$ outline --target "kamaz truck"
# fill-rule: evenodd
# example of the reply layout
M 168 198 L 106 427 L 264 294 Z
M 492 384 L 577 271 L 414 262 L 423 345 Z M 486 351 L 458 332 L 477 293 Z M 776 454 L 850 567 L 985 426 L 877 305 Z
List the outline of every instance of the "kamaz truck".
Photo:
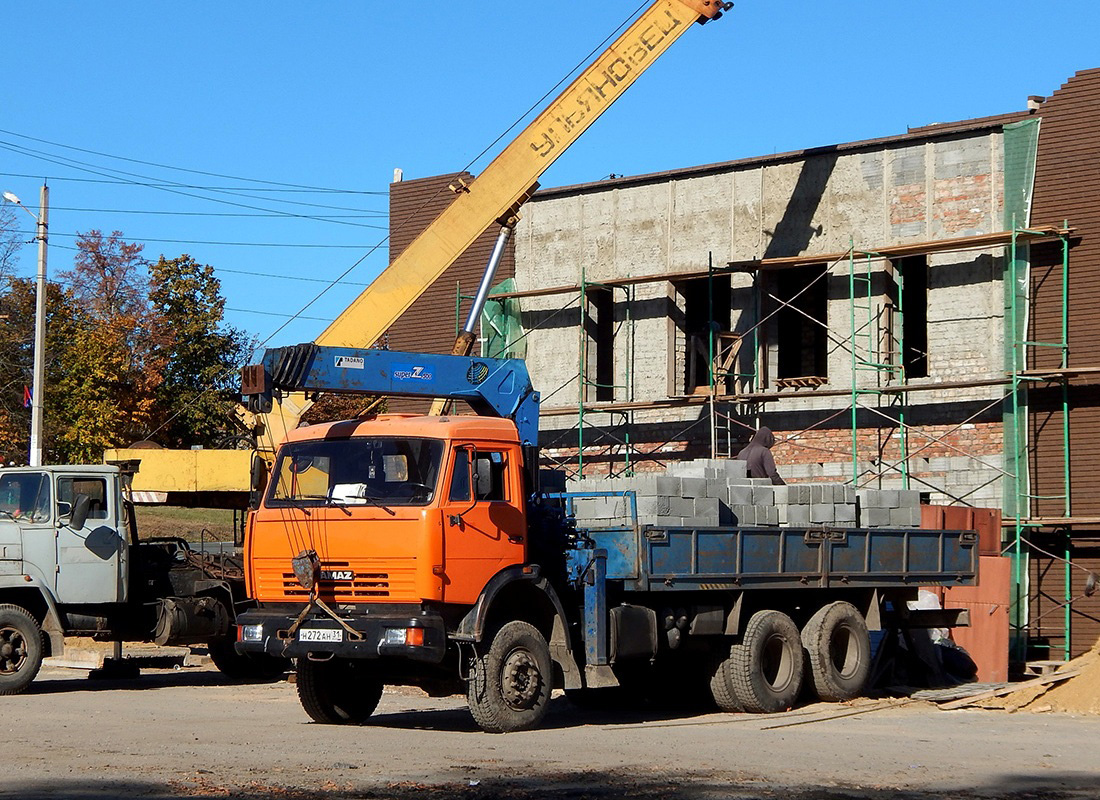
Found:
M 38 673 L 45 657 L 63 655 L 65 637 L 89 637 L 103 642 L 144 641 L 164 645 L 207 644 L 214 664 L 234 678 L 273 676 L 287 669 L 288 661 L 267 656 L 241 656 L 234 651 L 236 614 L 251 604 L 246 598 L 240 557 L 195 551 L 181 538 L 138 539 L 134 509 L 124 493 L 125 473 L 116 466 L 50 466 L 0 469 L 0 696 L 24 691 Z
M 238 617 L 240 654 L 296 659 L 297 693 L 308 716 L 321 723 L 364 723 L 375 709 L 385 685 L 416 685 L 434 695 L 462 692 L 479 727 L 499 733 L 536 727 L 555 687 L 583 700 L 615 686 L 628 693 L 657 683 L 674 693 L 705 689 L 722 709 L 769 712 L 790 708 L 804 690 L 824 700 L 849 699 L 863 692 L 871 669 L 870 631 L 923 624 L 906 608 L 922 585 L 971 585 L 977 580 L 977 541 L 974 532 L 906 529 L 667 527 L 638 524 L 637 514 L 596 527 L 578 527 L 568 514 L 569 494 L 540 490 L 537 441 L 539 400 L 522 361 L 304 345 L 267 351 L 262 364 L 246 368 L 243 392 L 262 411 L 282 392 L 355 392 L 464 401 L 473 413 L 435 416 L 392 415 L 299 428 L 281 444 L 266 491 L 248 523 L 245 552 L 248 593 L 259 604 Z

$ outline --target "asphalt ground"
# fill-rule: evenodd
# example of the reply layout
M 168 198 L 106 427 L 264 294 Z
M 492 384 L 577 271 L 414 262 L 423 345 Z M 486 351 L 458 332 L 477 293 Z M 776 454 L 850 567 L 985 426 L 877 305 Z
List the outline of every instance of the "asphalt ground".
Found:
M 83 670 L 46 667 L 26 694 L 0 698 L 5 741 L 0 759 L 0 797 L 41 798 L 176 797 L 437 799 L 502 800 L 537 798 L 781 798 L 837 800 L 841 798 L 1100 798 L 1100 717 L 973 710 L 943 712 L 928 702 L 909 700 L 862 700 L 852 704 L 814 704 L 776 715 L 727 714 L 699 708 L 652 706 L 626 711 L 587 711 L 556 695 L 544 725 L 536 731 L 499 735 L 480 732 L 459 697 L 432 699 L 413 689 L 388 689 L 374 717 L 362 728 L 312 724 L 299 705 L 294 686 L 285 681 L 247 685 L 231 683 L 200 659 L 199 666 L 147 671 L 133 680 L 90 680 Z

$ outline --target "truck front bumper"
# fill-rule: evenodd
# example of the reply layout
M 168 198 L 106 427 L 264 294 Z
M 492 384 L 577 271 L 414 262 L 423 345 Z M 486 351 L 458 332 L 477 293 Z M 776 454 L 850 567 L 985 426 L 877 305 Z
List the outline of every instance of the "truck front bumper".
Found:
M 237 616 L 238 636 L 236 651 L 243 654 L 262 654 L 292 658 L 332 655 L 337 657 L 371 659 L 397 657 L 420 662 L 438 663 L 443 660 L 447 646 L 447 634 L 443 619 L 438 613 L 411 606 L 406 610 L 390 610 L 383 614 L 370 613 L 341 616 L 342 621 L 355 633 L 350 632 L 330 617 L 319 612 L 309 615 L 294 632 L 289 631 L 299 613 L 283 609 L 253 609 Z

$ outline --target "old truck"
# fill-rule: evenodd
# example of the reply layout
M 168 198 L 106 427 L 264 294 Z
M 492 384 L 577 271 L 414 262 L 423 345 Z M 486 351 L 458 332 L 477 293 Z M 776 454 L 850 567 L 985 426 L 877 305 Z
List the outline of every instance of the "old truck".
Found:
M 289 666 L 285 660 L 264 656 L 240 656 L 233 648 L 237 613 L 248 606 L 240 557 L 195 551 L 181 538 L 138 539 L 134 509 L 124 493 L 125 474 L 116 466 L 51 466 L 0 469 L 0 695 L 22 692 L 35 678 L 45 657 L 62 655 L 65 637 L 87 637 L 106 642 L 148 641 L 163 645 L 207 644 L 214 663 L 225 673 L 235 678 L 275 676 Z
M 720 708 L 762 712 L 790 708 L 804 687 L 826 701 L 851 698 L 863 691 L 871 666 L 870 630 L 920 624 L 905 611 L 921 585 L 973 585 L 978 565 L 976 534 L 964 531 L 747 527 L 671 528 L 638 524 L 637 516 L 596 528 L 579 528 L 567 515 L 568 494 L 540 491 L 537 447 L 539 398 L 521 361 L 303 345 L 268 351 L 261 364 L 246 369 L 243 391 L 255 406 L 267 409 L 281 391 L 340 391 L 466 401 L 474 415 L 389 415 L 302 428 L 291 433 L 278 451 L 269 486 L 246 531 L 246 580 L 257 607 L 239 615 L 239 653 L 296 658 L 297 692 L 307 715 L 322 723 L 362 723 L 374 712 L 385 684 L 416 685 L 433 694 L 464 693 L 475 721 L 486 731 L 505 732 L 537 726 L 556 687 L 582 699 L 613 686 L 633 689 L 657 681 L 672 689 L 707 688 Z

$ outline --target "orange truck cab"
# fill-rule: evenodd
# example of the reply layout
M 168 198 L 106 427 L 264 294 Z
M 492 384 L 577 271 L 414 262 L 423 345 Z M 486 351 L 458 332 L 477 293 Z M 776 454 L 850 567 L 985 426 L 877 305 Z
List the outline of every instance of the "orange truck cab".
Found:
M 302 604 L 310 595 L 288 568 L 295 556 L 304 551 L 316 551 L 320 564 L 318 596 L 331 605 L 416 606 L 412 627 L 442 628 L 442 620 L 429 620 L 422 604 L 473 605 L 490 579 L 505 568 L 526 563 L 526 527 L 522 459 L 515 424 L 507 420 L 472 416 L 432 417 L 386 415 L 367 421 L 339 422 L 296 429 L 280 448 L 263 501 L 251 517 L 247 545 L 249 595 L 264 604 Z M 443 646 L 432 630 L 427 642 L 407 651 L 415 658 L 419 647 Z M 294 642 L 286 641 L 288 655 L 298 655 Z

